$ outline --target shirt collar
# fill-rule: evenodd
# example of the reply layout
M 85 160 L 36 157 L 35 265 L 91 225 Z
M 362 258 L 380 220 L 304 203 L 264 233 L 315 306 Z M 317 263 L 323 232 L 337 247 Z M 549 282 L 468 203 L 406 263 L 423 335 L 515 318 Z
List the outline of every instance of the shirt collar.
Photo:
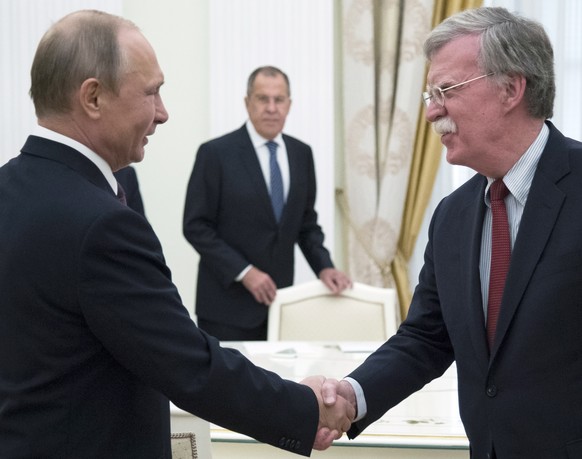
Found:
M 504 183 L 520 205 L 525 206 L 533 178 L 540 158 L 546 145 L 549 135 L 549 127 L 544 123 L 538 135 L 534 141 L 526 151 L 507 173 L 503 178 Z M 488 184 L 485 190 L 485 203 L 490 206 L 490 199 L 488 195 L 488 191 L 491 184 L 495 179 L 487 177 Z
M 86 157 L 97 166 L 106 179 L 115 194 L 117 194 L 118 185 L 110 166 L 103 158 L 83 144 L 71 138 L 41 126 L 37 125 L 33 131 L 33 135 L 44 138 L 69 146 Z
M 246 127 L 252 143 L 255 149 L 264 146 L 267 141 L 272 140 L 280 146 L 284 145 L 283 142 L 282 134 L 278 133 L 274 139 L 267 139 L 261 136 L 256 130 L 253 124 L 249 119 L 246 123 Z

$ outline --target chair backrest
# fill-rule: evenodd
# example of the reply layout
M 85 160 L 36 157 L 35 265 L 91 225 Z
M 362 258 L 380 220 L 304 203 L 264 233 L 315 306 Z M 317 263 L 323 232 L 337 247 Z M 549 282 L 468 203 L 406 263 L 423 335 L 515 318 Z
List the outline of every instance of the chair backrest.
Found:
M 399 320 L 394 289 L 375 287 L 355 282 L 352 288 L 334 296 L 320 280 L 316 280 L 280 289 L 270 307 L 268 323 L 268 341 L 384 341 L 396 332 Z
M 171 433 L 171 439 L 172 459 L 197 459 L 198 457 L 197 449 L 196 444 L 196 435 L 192 432 L 186 432 L 182 433 Z

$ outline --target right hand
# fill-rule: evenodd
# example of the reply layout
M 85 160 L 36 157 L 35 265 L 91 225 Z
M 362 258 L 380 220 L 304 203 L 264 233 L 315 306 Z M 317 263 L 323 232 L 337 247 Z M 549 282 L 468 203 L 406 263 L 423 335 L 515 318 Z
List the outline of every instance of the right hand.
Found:
M 351 423 L 355 417 L 355 410 L 352 404 L 337 394 L 334 388 L 336 384 L 330 383 L 328 391 L 333 393 L 333 403 L 325 403 L 323 386 L 327 380 L 324 376 L 311 376 L 304 379 L 301 383 L 309 386 L 314 392 L 317 398 L 320 412 L 317 432 L 314 443 L 313 448 L 317 450 L 323 450 L 328 448 L 335 439 L 339 439 L 350 427 Z
M 272 303 L 276 295 L 277 287 L 271 277 L 266 273 L 253 266 L 245 275 L 241 281 L 247 290 L 252 294 L 256 301 L 265 305 L 268 306 Z
M 321 386 L 321 394 L 323 402 L 326 407 L 332 407 L 338 403 L 346 403 L 349 408 L 349 418 L 352 423 L 357 414 L 357 406 L 355 394 L 351 385 L 345 381 L 340 381 L 330 378 L 324 380 Z M 314 442 L 314 449 L 319 450 L 324 450 L 331 446 L 334 439 L 339 439 L 342 435 L 342 431 L 348 431 L 345 427 L 340 430 L 333 430 L 322 425 L 321 422 Z
M 355 393 L 351 384 L 344 380 L 340 381 L 332 378 L 328 378 L 323 382 L 321 390 L 323 401 L 326 406 L 331 406 L 336 403 L 338 396 L 342 397 L 351 404 L 355 412 L 357 412 L 357 405 Z

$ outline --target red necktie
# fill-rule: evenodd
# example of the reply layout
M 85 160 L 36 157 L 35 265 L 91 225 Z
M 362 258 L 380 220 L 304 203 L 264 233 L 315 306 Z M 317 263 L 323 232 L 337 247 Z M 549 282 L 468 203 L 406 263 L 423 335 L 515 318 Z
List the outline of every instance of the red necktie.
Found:
M 502 180 L 495 180 L 490 187 L 490 196 L 492 215 L 492 241 L 488 304 L 487 309 L 487 333 L 489 348 L 492 349 L 494 341 L 500 307 L 510 262 L 511 252 L 511 243 L 508 219 L 504 199 L 509 192 Z
M 118 183 L 118 188 L 117 197 L 120 202 L 124 205 L 127 205 L 127 201 L 125 191 L 119 182 Z

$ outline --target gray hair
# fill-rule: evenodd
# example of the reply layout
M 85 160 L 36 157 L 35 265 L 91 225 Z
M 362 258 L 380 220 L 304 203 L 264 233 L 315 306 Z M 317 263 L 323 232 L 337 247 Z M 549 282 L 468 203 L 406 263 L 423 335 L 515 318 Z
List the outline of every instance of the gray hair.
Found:
M 263 66 L 254 70 L 250 75 L 248 79 L 247 86 L 247 96 L 252 95 L 253 87 L 256 77 L 260 74 L 267 76 L 274 77 L 279 75 L 283 76 L 287 86 L 287 91 L 289 98 L 291 94 L 290 91 L 290 84 L 288 76 L 284 72 L 278 68 L 273 66 Z
M 430 33 L 424 44 L 424 53 L 429 62 L 436 52 L 453 39 L 468 35 L 480 35 L 480 48 L 477 63 L 483 73 L 495 73 L 494 79 L 501 87 L 509 76 L 521 75 L 525 77 L 527 82 L 525 94 L 525 98 L 529 113 L 532 117 L 545 119 L 553 117 L 553 107 L 556 89 L 555 85 L 553 51 L 551 43 L 542 25 L 535 21 L 518 16 L 501 7 L 482 7 L 461 12 L 446 19 Z
M 53 114 L 64 114 L 71 110 L 71 97 L 85 80 L 92 77 L 96 78 L 108 89 L 117 93 L 121 76 L 126 60 L 118 42 L 118 32 L 123 27 L 138 29 L 132 22 L 120 17 L 94 10 L 83 10 L 68 15 L 56 22 L 43 36 L 37 49 L 31 69 L 31 84 L 30 93 L 38 118 Z

